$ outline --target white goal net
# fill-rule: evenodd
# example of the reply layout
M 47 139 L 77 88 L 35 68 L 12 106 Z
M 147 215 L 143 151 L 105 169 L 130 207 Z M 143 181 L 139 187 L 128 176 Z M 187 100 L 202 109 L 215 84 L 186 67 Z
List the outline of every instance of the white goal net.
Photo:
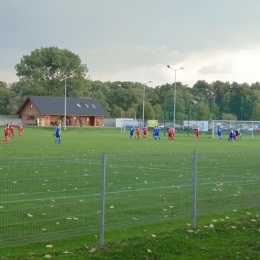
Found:
M 218 135 L 217 130 L 218 126 L 220 126 L 222 133 L 223 138 L 228 137 L 230 129 L 237 130 L 240 134 L 238 139 L 260 139 L 260 121 L 247 121 L 227 120 L 214 120 L 211 125 L 212 139 L 218 139 Z

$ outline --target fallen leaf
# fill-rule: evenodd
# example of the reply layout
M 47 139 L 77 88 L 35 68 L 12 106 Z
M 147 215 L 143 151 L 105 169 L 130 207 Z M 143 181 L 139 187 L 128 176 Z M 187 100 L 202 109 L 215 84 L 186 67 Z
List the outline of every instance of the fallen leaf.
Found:
M 209 251 L 207 248 L 203 247 L 201 247 L 201 250 L 203 250 L 207 252 Z
M 155 238 L 156 236 L 157 235 L 151 234 L 151 236 Z
M 147 249 L 148 254 L 149 253 L 151 253 L 153 252 L 149 249 Z
M 92 253 L 96 251 L 96 249 L 94 248 L 90 248 L 92 249 L 88 251 L 91 253 Z
M 45 255 L 44 258 L 51 258 L 51 255 Z
M 231 229 L 236 229 L 236 226 L 230 226 Z
M 46 245 L 46 248 L 53 248 L 53 245 Z

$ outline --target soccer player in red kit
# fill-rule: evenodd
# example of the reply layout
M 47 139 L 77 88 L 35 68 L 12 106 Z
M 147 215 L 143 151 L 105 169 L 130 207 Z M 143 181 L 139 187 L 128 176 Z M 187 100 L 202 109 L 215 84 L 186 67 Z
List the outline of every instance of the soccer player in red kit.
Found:
M 175 134 L 175 130 L 174 127 L 170 127 L 168 130 L 168 141 L 173 141 L 174 139 Z
M 11 137 L 11 134 L 13 139 L 14 135 L 14 125 L 11 121 L 11 124 L 9 126 L 9 137 Z
M 199 130 L 197 126 L 195 130 L 194 140 L 197 138 L 200 142 L 199 131 Z
M 171 141 L 171 135 L 172 127 L 169 127 L 168 132 L 168 141 Z
M 138 127 L 137 126 L 136 131 L 135 139 L 139 139 L 140 135 L 140 127 Z
M 8 146 L 9 138 L 9 124 L 6 124 L 6 126 L 4 130 L 5 138 L 0 141 L 3 142 L 5 141 Z
M 143 129 L 143 136 L 144 140 L 147 140 L 148 128 L 146 125 Z
M 20 138 L 22 134 L 23 128 L 23 123 L 21 123 L 18 127 L 18 137 Z

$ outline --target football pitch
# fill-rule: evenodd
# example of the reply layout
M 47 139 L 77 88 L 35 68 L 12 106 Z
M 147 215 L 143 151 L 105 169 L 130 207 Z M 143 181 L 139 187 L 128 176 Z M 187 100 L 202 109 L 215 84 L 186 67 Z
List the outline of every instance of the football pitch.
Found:
M 1 229 L 1 240 L 2 246 L 14 244 L 42 241 L 52 238 L 58 238 L 89 233 L 98 233 L 100 221 L 102 154 L 106 154 L 105 219 L 106 230 L 121 229 L 127 227 L 166 221 L 174 221 L 191 215 L 192 203 L 194 160 L 194 151 L 197 151 L 197 215 L 211 214 L 244 208 L 258 205 L 260 189 L 259 166 L 259 147 L 260 141 L 256 138 L 252 141 L 249 135 L 238 141 L 228 142 L 228 135 L 223 135 L 223 141 L 212 139 L 209 133 L 201 134 L 201 141 L 193 141 L 193 133 L 177 132 L 175 140 L 171 142 L 167 142 L 167 133 L 161 132 L 161 140 L 153 141 L 151 130 L 148 135 L 148 140 L 129 139 L 129 132 L 122 133 L 120 128 L 81 128 L 67 127 L 66 131 L 62 130 L 62 144 L 54 144 L 54 127 L 25 127 L 21 139 L 16 134 L 14 138 L 10 138 L 9 145 L 0 143 L 1 160 L 0 169 L 1 174 L 0 189 L 2 194 L 0 203 Z

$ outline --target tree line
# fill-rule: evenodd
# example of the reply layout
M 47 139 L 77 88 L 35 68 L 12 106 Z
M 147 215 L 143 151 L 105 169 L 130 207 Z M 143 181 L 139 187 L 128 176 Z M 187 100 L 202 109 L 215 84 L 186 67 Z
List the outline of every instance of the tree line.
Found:
M 164 84 L 153 88 L 137 82 L 123 82 L 119 81 L 111 82 L 94 81 L 87 77 L 88 73 L 87 65 L 81 63 L 80 57 L 67 49 L 60 49 L 57 47 L 44 47 L 32 51 L 30 55 L 24 55 L 19 63 L 15 67 L 19 81 L 12 83 L 7 83 L 0 80 L 0 114 L 6 115 L 15 113 L 28 95 L 47 96 L 57 96 L 64 97 L 64 79 L 66 78 L 67 97 L 90 98 L 97 99 L 108 113 L 110 118 L 131 117 L 134 115 L 138 118 L 142 118 L 143 108 L 143 94 L 144 96 L 144 119 L 156 119 L 160 121 L 173 121 L 174 91 L 174 84 Z M 180 82 L 176 82 L 176 120 L 210 120 L 214 119 L 233 120 L 260 120 L 260 83 L 257 82 L 250 85 L 246 83 L 240 84 L 236 82 L 231 83 L 219 81 L 219 80 L 209 83 L 203 80 L 199 80 L 191 87 L 184 85 Z

